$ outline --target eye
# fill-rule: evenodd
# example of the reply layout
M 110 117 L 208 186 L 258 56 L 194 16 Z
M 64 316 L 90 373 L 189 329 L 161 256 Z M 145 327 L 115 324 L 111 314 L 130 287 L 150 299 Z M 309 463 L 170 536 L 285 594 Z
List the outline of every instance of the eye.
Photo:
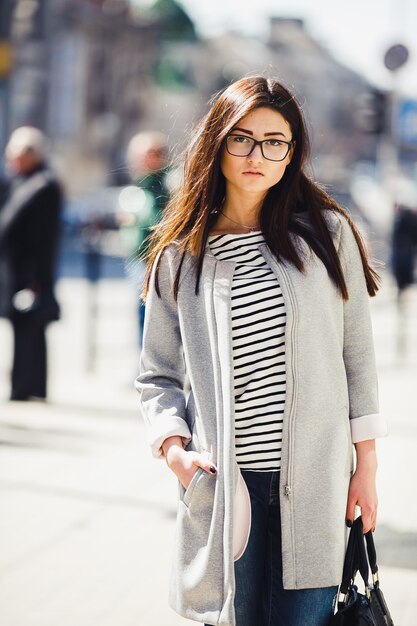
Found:
M 266 143 L 272 146 L 277 147 L 281 146 L 286 145 L 286 142 L 280 141 L 281 140 L 272 139 L 270 141 L 269 139 Z
M 250 138 L 244 136 L 236 135 L 231 135 L 230 138 L 231 138 L 233 143 L 245 143 L 248 141 L 250 141 Z

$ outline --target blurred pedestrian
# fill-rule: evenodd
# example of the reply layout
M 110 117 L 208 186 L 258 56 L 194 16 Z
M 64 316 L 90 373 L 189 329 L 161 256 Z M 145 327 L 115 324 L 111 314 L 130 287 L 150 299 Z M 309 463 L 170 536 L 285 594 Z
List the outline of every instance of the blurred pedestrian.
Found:
M 397 205 L 396 209 L 393 227 L 392 240 L 392 253 L 391 260 L 393 273 L 397 284 L 398 296 L 400 298 L 405 289 L 414 283 L 414 275 L 415 261 L 417 249 L 417 210 L 411 206 Z
M 124 231 L 123 235 L 127 245 L 127 270 L 138 290 L 138 297 L 139 344 L 141 348 L 142 340 L 145 306 L 139 295 L 142 291 L 145 266 L 143 259 L 146 253 L 151 227 L 159 222 L 169 197 L 169 191 L 167 181 L 169 169 L 167 165 L 168 147 L 167 137 L 162 133 L 155 131 L 145 131 L 137 134 L 130 140 L 127 150 L 127 162 L 132 183 L 145 193 L 141 195 L 133 195 L 134 205 L 127 211 L 123 209 L 119 212 L 118 219 L 120 225 Z
M 144 340 L 137 386 L 154 456 L 164 458 L 180 484 L 170 604 L 179 614 L 196 621 L 227 626 L 325 626 L 330 618 L 342 570 L 347 530 L 354 520 L 356 506 L 360 507 L 365 532 L 375 528 L 377 511 L 375 438 L 387 434 L 384 420 L 378 413 L 377 381 L 368 295 L 376 295 L 379 280 L 369 261 L 363 239 L 348 213 L 305 173 L 308 157 L 308 139 L 302 112 L 294 96 L 279 82 L 259 76 L 241 79 L 216 96 L 206 117 L 196 130 L 185 158 L 183 185 L 168 206 L 150 242 L 145 289 L 146 305 Z M 186 372 L 190 381 L 190 393 L 183 393 Z
M 59 233 L 62 198 L 61 186 L 47 164 L 47 140 L 41 131 L 32 127 L 20 127 L 13 132 L 6 147 L 5 154 L 7 165 L 12 175 L 11 187 L 7 198 L 0 211 L 0 253 L 7 264 L 7 284 L 2 284 L 2 311 L 11 321 L 14 333 L 14 354 L 11 378 L 11 400 L 45 399 L 47 394 L 47 369 L 46 328 L 49 322 L 60 318 L 59 306 L 54 295 L 54 273 Z

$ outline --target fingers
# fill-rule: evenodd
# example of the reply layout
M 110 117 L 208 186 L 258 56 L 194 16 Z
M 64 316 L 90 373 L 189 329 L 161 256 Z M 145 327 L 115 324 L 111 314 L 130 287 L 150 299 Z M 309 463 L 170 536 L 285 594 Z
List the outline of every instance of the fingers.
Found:
M 351 527 L 355 518 L 355 510 L 356 500 L 351 497 L 348 498 L 348 499 L 345 518 L 347 527 Z
M 194 461 L 195 465 L 196 464 L 208 473 L 214 476 L 217 475 L 217 467 L 208 459 L 203 454 L 199 454 L 195 460 Z
M 376 527 L 377 513 L 377 508 L 373 506 L 361 506 L 361 513 L 363 529 L 363 532 L 366 533 L 370 531 L 374 532 Z M 346 518 L 346 526 L 351 527 L 355 518 L 355 507 L 357 503 L 353 499 L 349 499 L 347 506 L 345 520 Z
M 200 467 L 202 469 L 212 476 L 217 476 L 217 468 L 207 457 L 204 453 L 200 454 L 196 452 L 185 452 L 184 462 L 181 470 L 176 472 L 185 489 L 187 489 L 193 477 Z
M 374 532 L 376 527 L 377 509 L 367 509 L 366 510 L 364 506 L 361 510 L 363 528 L 363 532 L 366 533 L 370 531 Z
M 375 475 L 364 470 L 360 471 L 356 470 L 351 479 L 349 486 L 346 513 L 346 522 L 347 526 L 352 526 L 355 516 L 355 507 L 359 507 L 361 514 L 363 528 L 363 532 L 366 533 L 375 529 L 378 504 L 378 500 L 375 482 Z

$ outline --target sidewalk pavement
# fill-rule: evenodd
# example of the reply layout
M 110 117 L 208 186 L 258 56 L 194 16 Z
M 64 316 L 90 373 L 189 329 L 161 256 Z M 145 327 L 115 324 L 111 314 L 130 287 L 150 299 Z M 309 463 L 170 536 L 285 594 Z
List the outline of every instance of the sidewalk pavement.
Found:
M 61 280 L 58 291 L 66 315 L 49 329 L 50 361 L 50 402 L 7 403 L 8 390 L 8 370 L 11 358 L 11 334 L 7 323 L 0 320 L 0 343 L 4 357 L 0 364 L 0 544 L 0 613 L 2 626 L 120 626 L 183 626 L 193 623 L 177 616 L 166 605 L 176 503 L 176 481 L 162 462 L 152 459 L 148 450 L 133 383 L 137 370 L 135 302 L 129 284 L 121 280 L 104 281 L 98 286 L 99 316 L 95 325 L 98 341 L 95 372 L 86 371 L 86 352 L 88 289 L 83 280 Z M 379 373 L 381 406 L 390 423 L 390 437 L 379 441 L 379 521 L 375 537 L 378 553 L 382 586 L 397 626 L 415 626 L 417 595 L 409 592 L 417 585 L 417 500 L 414 496 L 417 473 L 417 396 L 413 392 L 417 378 L 417 294 L 412 291 L 400 321 L 389 283 L 372 306 Z

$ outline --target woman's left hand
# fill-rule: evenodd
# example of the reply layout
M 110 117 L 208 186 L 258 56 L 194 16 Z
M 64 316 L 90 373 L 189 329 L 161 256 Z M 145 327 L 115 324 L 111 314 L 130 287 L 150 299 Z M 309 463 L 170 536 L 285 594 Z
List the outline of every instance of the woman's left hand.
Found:
M 375 440 L 366 440 L 355 444 L 357 459 L 356 470 L 351 479 L 349 487 L 346 514 L 346 520 L 351 526 L 355 518 L 355 506 L 360 506 L 364 533 L 375 530 L 376 524 L 378 501 L 376 486 L 376 480 L 377 462 L 375 446 Z

